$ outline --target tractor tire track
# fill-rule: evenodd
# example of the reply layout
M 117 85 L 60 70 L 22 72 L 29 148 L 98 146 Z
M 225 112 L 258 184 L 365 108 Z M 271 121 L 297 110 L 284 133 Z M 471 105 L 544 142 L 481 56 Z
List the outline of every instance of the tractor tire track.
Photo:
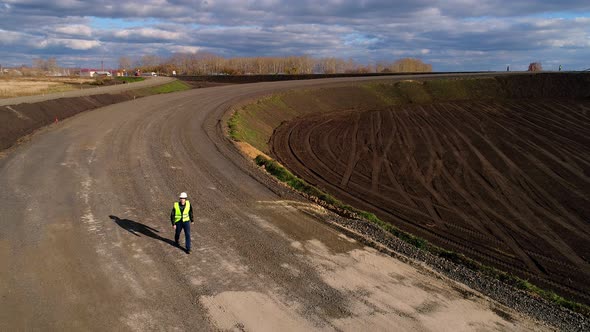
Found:
M 590 277 L 590 246 L 585 240 L 590 234 L 590 225 L 586 222 L 590 216 L 589 203 L 590 119 L 587 115 L 588 101 L 546 101 L 510 100 L 502 102 L 458 102 L 433 105 L 396 107 L 385 111 L 357 111 L 337 112 L 298 119 L 284 124 L 276 130 L 271 147 L 273 154 L 292 171 L 346 202 L 370 211 L 401 228 L 425 237 L 437 244 L 463 253 L 561 292 L 590 304 L 590 288 L 585 280 Z M 299 155 L 296 146 L 304 149 Z

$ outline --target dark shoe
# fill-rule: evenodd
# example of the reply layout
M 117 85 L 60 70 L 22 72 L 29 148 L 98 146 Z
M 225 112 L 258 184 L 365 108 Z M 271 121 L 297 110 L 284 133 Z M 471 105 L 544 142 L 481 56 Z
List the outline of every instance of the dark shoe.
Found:
M 187 251 L 186 249 L 186 254 L 191 254 L 191 250 L 189 248 Z
M 180 247 L 180 246 L 179 242 L 175 242 L 174 245 L 176 247 Z

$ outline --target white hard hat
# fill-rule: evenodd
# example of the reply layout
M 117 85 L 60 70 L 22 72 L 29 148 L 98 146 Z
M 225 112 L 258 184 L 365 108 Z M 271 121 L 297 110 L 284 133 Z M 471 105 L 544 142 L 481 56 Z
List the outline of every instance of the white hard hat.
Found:
M 179 198 L 185 198 L 185 200 L 188 196 L 186 192 L 182 192 L 181 194 L 180 192 Z

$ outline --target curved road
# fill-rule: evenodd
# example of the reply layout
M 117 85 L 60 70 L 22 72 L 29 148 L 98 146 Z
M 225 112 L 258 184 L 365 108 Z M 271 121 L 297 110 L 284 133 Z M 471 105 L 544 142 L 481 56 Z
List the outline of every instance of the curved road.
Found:
M 174 94 L 154 96 L 122 103 L 79 115 L 43 130 L 0 159 L 0 330 L 269 330 L 450 330 L 517 330 L 544 329 L 526 318 L 421 267 L 415 267 L 369 249 L 318 221 L 331 215 L 273 184 L 240 156 L 220 131 L 219 121 L 230 105 L 272 90 L 326 84 L 350 84 L 351 79 L 322 80 L 253 84 L 193 90 Z M 192 225 L 193 252 L 190 256 L 172 245 L 173 237 L 168 214 L 180 191 L 187 191 L 195 210 L 196 223 Z

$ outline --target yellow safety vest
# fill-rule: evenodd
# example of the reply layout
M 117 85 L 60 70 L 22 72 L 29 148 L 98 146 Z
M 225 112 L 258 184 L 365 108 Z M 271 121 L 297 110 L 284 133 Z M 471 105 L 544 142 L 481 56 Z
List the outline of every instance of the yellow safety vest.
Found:
M 190 203 L 187 199 L 185 205 L 185 206 L 183 211 L 181 213 L 179 202 L 175 202 L 174 204 L 175 212 L 175 220 L 174 222 L 176 223 L 182 220 L 184 222 L 190 221 L 189 212 L 189 211 L 191 207 Z

